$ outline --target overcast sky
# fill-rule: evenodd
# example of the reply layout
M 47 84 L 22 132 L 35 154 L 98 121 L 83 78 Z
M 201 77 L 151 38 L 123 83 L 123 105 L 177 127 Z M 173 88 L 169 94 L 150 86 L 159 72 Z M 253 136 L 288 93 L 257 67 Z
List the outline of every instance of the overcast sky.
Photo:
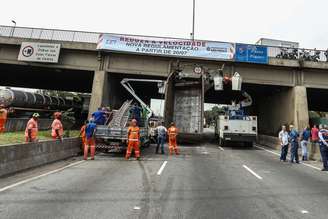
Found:
M 192 9 L 192 0 L 114 0 L 94 1 L 60 0 L 53 1 L 39 0 L 10 0 L 1 2 L 0 24 L 11 25 L 11 19 L 15 20 L 18 26 L 23 26 L 66 29 L 103 32 L 179 37 L 188 38 L 191 31 Z M 254 43 L 261 37 L 287 40 L 300 42 L 301 47 L 326 49 L 328 45 L 327 11 L 328 5 L 328 0 L 239 0 L 196 0 L 196 38 L 201 39 L 235 42 Z

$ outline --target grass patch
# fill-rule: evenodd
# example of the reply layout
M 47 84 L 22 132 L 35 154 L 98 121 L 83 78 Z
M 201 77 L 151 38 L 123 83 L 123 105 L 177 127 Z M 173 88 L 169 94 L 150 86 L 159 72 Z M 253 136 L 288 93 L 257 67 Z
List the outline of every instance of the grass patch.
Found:
M 25 142 L 25 133 L 24 131 L 21 131 L 17 132 L 6 132 L 2 134 L 0 134 L 0 145 L 10 144 L 23 143 Z M 39 131 L 38 134 L 38 139 L 41 140 L 47 140 L 51 139 L 51 131 L 47 130 L 45 131 Z M 70 137 L 75 137 L 79 136 L 80 131 L 78 130 L 70 130 L 69 133 L 70 133 Z M 67 132 L 66 130 L 65 133 Z

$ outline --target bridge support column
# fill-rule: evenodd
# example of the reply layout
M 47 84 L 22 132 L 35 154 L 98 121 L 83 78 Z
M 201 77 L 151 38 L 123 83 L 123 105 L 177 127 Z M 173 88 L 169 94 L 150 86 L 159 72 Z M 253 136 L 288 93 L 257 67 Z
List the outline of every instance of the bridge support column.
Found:
M 92 92 L 90 101 L 89 110 L 89 117 L 92 112 L 96 111 L 98 107 L 109 104 L 108 103 L 108 73 L 105 71 L 95 71 L 94 76 L 92 88 Z
M 283 88 L 269 96 L 257 97 L 257 104 L 259 132 L 262 134 L 277 136 L 278 132 L 283 124 L 294 124 L 298 130 L 302 130 L 309 123 L 308 108 L 307 98 L 306 87 L 302 86 L 297 86 L 290 88 Z

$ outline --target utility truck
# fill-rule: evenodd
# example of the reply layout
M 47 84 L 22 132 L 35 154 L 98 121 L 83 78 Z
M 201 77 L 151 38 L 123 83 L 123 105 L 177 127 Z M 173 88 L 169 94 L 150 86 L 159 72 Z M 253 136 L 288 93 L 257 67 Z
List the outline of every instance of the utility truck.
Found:
M 118 110 L 113 110 L 113 117 L 109 124 L 103 125 L 97 125 L 95 134 L 96 140 L 96 147 L 98 151 L 108 152 L 115 151 L 122 151 L 126 150 L 127 146 L 127 131 L 131 117 L 130 111 L 133 106 L 133 100 L 126 100 Z M 140 140 L 141 146 L 147 146 L 150 144 L 149 119 L 153 113 L 149 106 L 148 106 L 138 97 L 136 93 L 133 89 L 129 82 L 141 82 L 158 83 L 159 91 L 161 93 L 163 93 L 164 81 L 160 80 L 144 79 L 132 79 L 126 78 L 121 81 L 121 85 L 129 92 L 142 107 L 142 109 L 147 111 L 147 115 L 141 119 L 138 125 L 140 129 Z

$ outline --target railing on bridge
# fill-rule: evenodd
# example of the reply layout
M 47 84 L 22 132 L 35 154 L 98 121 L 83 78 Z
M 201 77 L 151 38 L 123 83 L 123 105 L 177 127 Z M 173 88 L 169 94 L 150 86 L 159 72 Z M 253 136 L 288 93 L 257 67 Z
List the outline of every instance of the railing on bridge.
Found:
M 95 32 L 75 31 L 68 30 L 48 29 L 38 28 L 20 27 L 8 26 L 0 25 L 0 36 L 21 38 L 30 39 L 37 39 L 59 41 L 75 42 L 90 43 L 97 43 L 100 33 Z M 308 49 L 298 48 L 274 47 L 268 46 L 268 57 L 274 57 L 284 59 L 302 59 L 305 61 L 317 61 L 328 62 L 328 49 L 327 51 L 312 49 Z
M 6 26 L 2 26 L 1 24 L 0 29 L 0 36 L 11 37 L 31 39 L 37 39 L 48 40 L 61 41 L 76 42 L 93 43 L 97 43 L 100 33 L 92 32 L 75 31 L 65 30 L 50 29 L 34 28 L 22 27 Z

